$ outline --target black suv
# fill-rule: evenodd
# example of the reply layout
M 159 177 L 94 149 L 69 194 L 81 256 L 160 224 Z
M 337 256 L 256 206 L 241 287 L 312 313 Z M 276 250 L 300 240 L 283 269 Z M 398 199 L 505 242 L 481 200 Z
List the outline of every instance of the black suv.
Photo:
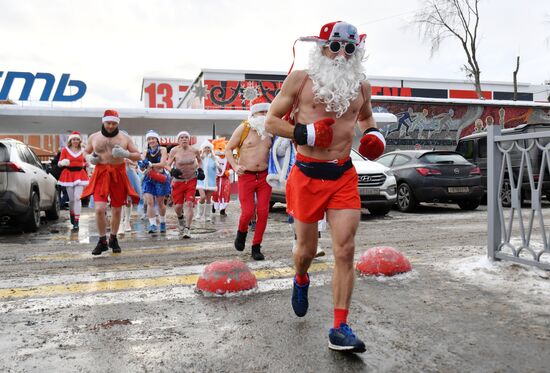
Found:
M 482 176 L 482 185 L 485 191 L 487 190 L 487 132 L 482 132 L 463 137 L 458 142 L 456 151 L 462 154 L 466 159 L 475 164 L 480 168 Z M 534 142 L 534 140 L 522 140 L 520 145 L 525 148 L 531 148 L 528 152 L 535 186 L 537 186 L 540 178 L 540 170 L 543 156 L 543 152 Z M 550 123 L 538 123 L 534 124 L 523 124 L 513 128 L 502 130 L 501 135 L 514 135 L 528 133 L 543 132 L 550 131 Z M 520 168 L 522 155 L 515 145 L 510 152 L 510 157 L 513 174 L 513 179 L 517 184 Z M 510 176 L 505 166 L 505 175 L 502 187 L 501 197 L 503 206 L 508 207 L 511 205 L 511 191 Z M 529 179 L 528 168 L 524 160 L 522 183 L 521 202 L 530 198 L 531 189 Z M 543 181 L 541 192 L 546 198 L 550 200 L 550 175 L 548 171 L 548 167 L 544 167 Z M 550 138 L 543 138 L 539 140 L 539 146 L 545 146 L 550 142 Z M 506 149 L 513 145 L 512 141 L 508 142 L 502 142 L 501 146 Z

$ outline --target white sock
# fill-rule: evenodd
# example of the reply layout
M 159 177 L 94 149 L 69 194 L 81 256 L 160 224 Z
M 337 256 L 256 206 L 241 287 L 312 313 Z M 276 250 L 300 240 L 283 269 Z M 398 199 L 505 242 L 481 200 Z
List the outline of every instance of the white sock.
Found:
M 150 225 L 156 225 L 156 218 L 149 218 L 149 221 Z

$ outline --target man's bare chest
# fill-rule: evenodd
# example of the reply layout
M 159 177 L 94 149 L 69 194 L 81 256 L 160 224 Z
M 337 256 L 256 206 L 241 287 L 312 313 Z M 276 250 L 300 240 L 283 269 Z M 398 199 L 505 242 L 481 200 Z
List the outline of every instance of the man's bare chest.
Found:
M 116 137 L 110 138 L 102 137 L 104 138 L 96 139 L 94 146 L 94 151 L 97 153 L 106 153 L 111 152 L 115 145 L 118 145 L 124 148 L 126 147 L 126 145 L 123 139 Z
M 191 150 L 181 150 L 177 152 L 175 156 L 176 164 L 180 165 L 193 164 L 195 160 L 196 156 L 195 157 L 195 152 Z

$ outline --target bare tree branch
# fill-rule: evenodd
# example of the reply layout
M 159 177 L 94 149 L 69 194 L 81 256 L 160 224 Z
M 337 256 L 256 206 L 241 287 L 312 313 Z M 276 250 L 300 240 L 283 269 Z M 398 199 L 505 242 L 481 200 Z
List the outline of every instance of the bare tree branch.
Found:
M 425 0 L 425 6 L 416 14 L 413 22 L 417 24 L 420 32 L 425 40 L 430 42 L 431 46 L 431 57 L 436 53 L 444 40 L 450 37 L 458 40 L 466 55 L 467 63 L 461 67 L 467 74 L 469 78 L 473 78 L 476 91 L 479 98 L 483 98 L 481 89 L 480 76 L 481 73 L 477 58 L 479 21 L 480 21 L 479 6 L 480 0 Z
M 517 99 L 517 75 L 519 70 L 520 62 L 520 58 L 521 57 L 517 56 L 517 60 L 516 69 L 513 73 L 513 81 L 514 87 L 513 100 L 516 101 Z

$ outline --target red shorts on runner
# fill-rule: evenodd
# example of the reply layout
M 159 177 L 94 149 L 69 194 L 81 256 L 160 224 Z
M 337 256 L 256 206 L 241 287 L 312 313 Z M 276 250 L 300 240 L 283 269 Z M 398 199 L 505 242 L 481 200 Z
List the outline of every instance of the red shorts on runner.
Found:
M 336 180 L 328 180 L 312 178 L 307 176 L 295 165 L 292 168 L 287 181 L 286 192 L 287 212 L 299 221 L 306 223 L 313 223 L 322 220 L 327 209 L 361 209 L 361 202 L 358 190 L 358 177 L 355 168 L 352 167 L 343 173 L 341 177 Z M 307 162 L 328 162 L 312 158 L 306 157 L 298 153 L 296 157 L 296 161 Z M 338 164 L 344 164 L 348 159 L 338 160 Z
M 197 179 L 193 177 L 193 179 L 186 181 L 182 181 L 175 179 L 172 183 L 172 198 L 175 205 L 181 205 L 185 202 L 194 202 L 195 200 L 196 189 Z

